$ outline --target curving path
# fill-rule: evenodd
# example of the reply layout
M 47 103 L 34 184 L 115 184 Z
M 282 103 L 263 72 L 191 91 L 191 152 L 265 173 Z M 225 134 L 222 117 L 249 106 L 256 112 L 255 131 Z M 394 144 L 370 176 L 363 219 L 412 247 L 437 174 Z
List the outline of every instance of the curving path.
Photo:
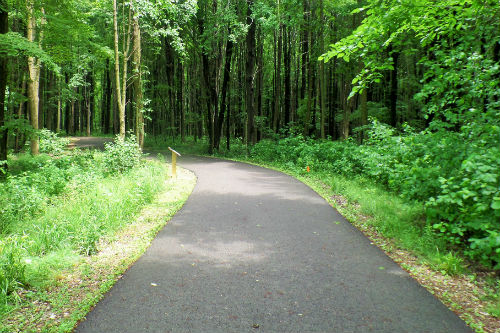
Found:
M 351 225 L 323 199 L 304 184 L 282 173 L 245 164 L 198 157 L 182 157 L 179 161 L 182 166 L 195 172 L 199 181 L 185 205 L 159 234 L 145 254 L 131 267 L 80 325 L 76 328 L 76 332 L 303 332 L 412 332 L 452 333 L 472 332 L 466 325 Z

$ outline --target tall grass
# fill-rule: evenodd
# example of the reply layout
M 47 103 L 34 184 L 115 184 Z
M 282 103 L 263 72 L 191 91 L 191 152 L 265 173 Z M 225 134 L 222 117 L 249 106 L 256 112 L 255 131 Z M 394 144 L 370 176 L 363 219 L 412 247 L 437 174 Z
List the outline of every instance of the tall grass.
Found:
M 75 151 L 69 154 L 43 155 L 33 157 L 28 155 L 12 156 L 9 160 L 10 175 L 0 186 L 0 314 L 5 313 L 16 300 L 17 290 L 49 285 L 60 270 L 73 264 L 82 256 L 90 255 L 97 252 L 100 240 L 125 225 L 146 204 L 152 202 L 156 194 L 164 189 L 165 166 L 154 162 L 146 162 L 140 159 L 141 154 L 133 138 L 107 146 L 106 152 L 88 151 Z

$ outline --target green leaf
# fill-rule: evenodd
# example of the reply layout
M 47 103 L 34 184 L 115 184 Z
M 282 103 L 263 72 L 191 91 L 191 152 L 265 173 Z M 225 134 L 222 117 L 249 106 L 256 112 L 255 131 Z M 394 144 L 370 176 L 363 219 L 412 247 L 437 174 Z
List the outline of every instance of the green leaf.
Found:
M 499 210 L 500 208 L 500 198 L 495 198 L 492 200 L 494 200 L 491 204 L 491 206 L 490 207 L 495 210 Z

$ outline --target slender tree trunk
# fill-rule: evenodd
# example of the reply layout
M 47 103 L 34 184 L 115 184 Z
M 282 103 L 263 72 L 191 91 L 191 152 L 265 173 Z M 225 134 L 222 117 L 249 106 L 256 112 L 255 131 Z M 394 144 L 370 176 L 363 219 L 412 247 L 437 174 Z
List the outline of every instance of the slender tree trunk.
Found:
M 222 125 L 224 121 L 224 115 L 226 108 L 229 110 L 228 104 L 226 100 L 227 98 L 227 92 L 229 88 L 230 73 L 231 67 L 231 63 L 233 46 L 233 42 L 229 39 L 226 46 L 225 61 L 223 80 L 221 95 L 220 107 L 220 111 L 216 127 L 217 129 L 216 134 L 216 138 L 215 142 L 217 151 L 219 149 L 220 139 L 222 135 Z M 231 33 L 231 31 L 228 32 Z
M 62 87 L 61 89 L 62 83 L 60 78 L 58 79 L 57 80 L 57 107 L 56 126 L 56 133 L 59 133 L 61 129 L 62 111 Z
M 307 69 L 309 50 L 309 0 L 303 0 L 303 14 L 304 24 L 302 28 L 302 49 L 301 80 L 300 98 L 302 101 L 305 97 L 306 88 L 307 84 L 306 82 L 307 74 Z
M 24 135 L 18 130 L 16 130 L 15 141 L 15 145 L 14 149 L 16 153 L 20 151 L 21 149 L 21 144 L 24 140 Z M 21 102 L 20 104 L 19 102 L 19 107 L 17 113 L 17 119 L 21 119 L 23 117 L 25 105 L 26 104 L 25 102 Z M 27 86 L 26 78 L 26 74 L 23 74 L 22 78 L 21 91 L 21 95 L 25 96 L 26 92 L 26 84 Z
M 29 74 L 28 89 L 28 96 L 30 112 L 30 119 L 34 132 L 31 137 L 31 153 L 35 155 L 39 154 L 39 138 L 37 133 L 39 126 L 39 94 L 40 72 L 41 64 L 40 60 L 30 56 L 28 59 L 28 70 Z M 28 15 L 27 24 L 27 38 L 30 42 L 34 42 L 35 40 L 36 19 L 34 15 L 34 5 L 32 0 L 27 1 L 27 11 Z M 39 44 L 40 46 L 43 38 L 42 28 L 40 28 L 39 39 Z M 43 15 L 42 17 L 41 27 L 44 23 Z M 42 7 L 42 15 L 44 14 Z
M 124 139 L 126 130 L 125 125 L 126 88 L 127 76 L 128 50 L 130 43 L 130 27 L 131 9 L 129 9 L 129 19 L 128 32 L 125 37 L 128 41 L 124 42 L 125 46 L 123 52 L 123 70 L 121 80 L 120 79 L 119 33 L 118 29 L 117 6 L 117 1 L 113 0 L 113 12 L 114 34 L 114 49 L 115 71 L 115 91 L 119 116 L 119 134 L 122 139 Z
M 277 57 L 276 61 L 275 82 L 275 99 L 272 127 L 275 132 L 279 131 L 278 130 L 278 124 L 281 106 L 280 104 L 281 92 L 281 69 L 282 47 L 282 25 L 280 19 L 279 7 L 280 5 L 279 0 L 278 1 L 278 19 L 279 23 L 278 27 L 277 46 Z
M 326 120 L 325 122 L 326 114 L 326 84 L 327 79 L 326 78 L 325 65 L 323 61 L 320 61 L 319 66 L 319 75 L 318 79 L 320 87 L 320 134 L 322 140 L 326 138 L 325 128 Z M 320 53 L 322 54 L 324 51 L 324 14 L 323 10 L 324 10 L 323 0 L 320 0 L 320 21 L 322 25 L 320 35 L 319 37 L 320 41 Z
M 284 62 L 284 119 L 284 127 L 288 126 L 290 122 L 291 102 L 291 53 L 290 28 L 287 29 L 285 25 L 284 28 Z
M 398 64 L 399 52 L 396 51 L 392 53 L 393 63 L 393 68 L 394 68 L 391 72 L 391 80 L 390 101 L 390 125 L 396 128 L 397 122 L 397 104 L 398 82 Z
M 303 57 L 303 62 L 306 61 L 303 64 L 303 75 L 306 74 L 307 80 L 307 91 L 306 112 L 304 121 L 303 136 L 309 136 L 311 117 L 312 88 L 312 68 L 311 63 L 309 57 L 309 47 L 311 40 L 311 31 L 309 22 L 310 20 L 310 7 L 309 0 L 304 0 L 303 8 L 305 21 L 304 38 L 304 52 L 307 53 L 305 58 Z M 303 90 L 306 84 L 304 76 L 302 81 L 304 85 Z M 305 67 L 305 74 L 304 72 Z
M 178 63 L 177 74 L 177 85 L 178 83 L 177 98 L 178 108 L 180 120 L 180 128 L 181 142 L 185 142 L 186 130 L 186 120 L 185 116 L 184 97 L 184 68 L 183 64 L 179 59 Z
M 8 60 L 6 56 L 0 55 L 0 179 L 5 177 L 7 170 L 7 145 L 8 133 L 7 129 L 1 129 L 5 124 L 5 94 L 7 82 L 8 73 L 8 69 L 7 64 Z M 0 34 L 6 34 L 8 31 L 8 21 L 7 0 L 0 0 Z
M 85 92 L 86 98 L 85 96 L 86 116 L 86 127 L 85 125 L 86 131 L 86 136 L 91 136 L 91 118 L 92 120 L 91 103 L 92 95 L 90 87 L 93 85 L 93 81 L 90 71 L 87 75 L 86 79 L 87 81 L 88 87 L 85 88 Z
M 69 128 L 68 126 L 69 131 L 68 131 L 70 135 L 74 135 L 75 133 L 75 101 L 73 98 L 71 101 L 71 105 L 69 121 Z
M 134 15 L 132 23 L 133 23 L 133 53 L 134 75 L 134 86 L 135 116 L 135 132 L 139 146 L 142 150 L 144 143 L 144 128 L 143 105 L 142 80 L 141 59 L 141 34 L 138 17 Z
M 247 24 L 249 27 L 246 39 L 247 54 L 246 59 L 246 64 L 245 68 L 246 76 L 245 80 L 246 84 L 246 90 L 245 99 L 247 115 L 247 145 L 252 145 L 256 143 L 256 133 L 254 120 L 255 114 L 254 100 L 253 96 L 254 90 L 255 60 L 255 46 L 256 26 L 254 21 L 252 18 L 252 12 L 253 0 L 247 0 Z
M 367 111 L 367 98 L 368 94 L 367 89 L 369 88 L 365 88 L 361 93 L 360 98 L 361 119 L 361 126 L 366 126 L 368 121 L 367 120 L 368 116 Z M 364 129 L 359 133 L 361 134 L 360 139 L 360 143 L 362 144 L 365 138 L 365 131 Z

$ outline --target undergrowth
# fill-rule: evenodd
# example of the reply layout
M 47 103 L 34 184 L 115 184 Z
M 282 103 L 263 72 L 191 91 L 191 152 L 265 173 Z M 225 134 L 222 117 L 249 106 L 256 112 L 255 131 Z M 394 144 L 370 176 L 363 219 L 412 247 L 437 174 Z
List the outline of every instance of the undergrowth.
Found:
M 446 131 L 416 132 L 407 125 L 399 132 L 389 126 L 374 120 L 365 130 L 367 137 L 362 145 L 351 139 L 343 141 L 317 140 L 300 136 L 280 137 L 276 135 L 271 139 L 265 139 L 252 146 L 246 147 L 240 140 L 233 141 L 228 152 L 222 143 L 218 156 L 245 160 L 275 167 L 295 175 L 308 175 L 323 182 L 343 195 L 351 193 L 356 201 L 365 200 L 361 206 L 366 213 L 374 217 L 377 228 L 386 236 L 397 240 L 411 250 L 424 254 L 432 260 L 445 263 L 453 271 L 460 271 L 465 264 L 463 257 L 468 258 L 468 263 L 500 271 L 500 172 L 500 147 L 500 128 L 491 125 L 478 134 L 475 127 L 458 132 Z M 162 148 L 172 144 L 181 151 L 198 154 L 206 152 L 207 141 L 189 142 L 170 142 L 152 138 L 149 143 Z M 339 181 L 347 188 L 340 190 Z M 399 211 L 392 214 L 393 207 Z M 356 190 L 347 190 L 352 185 Z M 364 198 L 357 197 L 363 193 Z
M 0 315 L 9 311 L 19 298 L 18 292 L 30 288 L 45 288 L 55 281 L 59 271 L 74 264 L 83 256 L 94 254 L 98 249 L 99 240 L 122 227 L 146 204 L 152 202 L 158 192 L 162 190 L 165 168 L 161 164 L 141 161 L 141 152 L 133 137 L 107 145 L 104 152 L 81 150 L 65 153 L 59 148 L 66 143 L 53 135 L 47 134 L 50 143 L 43 148 L 51 154 L 9 156 L 9 176 L 0 186 Z

